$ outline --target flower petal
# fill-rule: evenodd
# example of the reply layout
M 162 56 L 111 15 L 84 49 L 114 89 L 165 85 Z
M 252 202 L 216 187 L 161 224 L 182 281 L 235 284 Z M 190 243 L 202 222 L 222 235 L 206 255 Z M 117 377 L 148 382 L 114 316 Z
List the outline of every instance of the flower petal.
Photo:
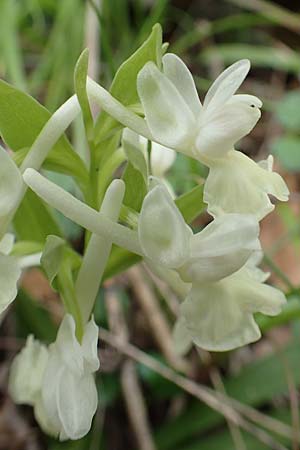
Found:
M 98 347 L 97 349 L 98 340 L 98 336 L 99 330 L 93 318 L 88 322 L 85 328 L 82 343 L 82 351 L 83 357 L 85 361 L 85 370 L 92 372 L 96 372 L 99 368 Z
M 175 151 L 169 148 L 154 142 L 152 143 L 150 159 L 152 172 L 153 176 L 162 178 L 165 174 L 171 167 L 175 161 L 177 155 Z
M 242 309 L 239 303 L 239 299 L 240 289 L 237 292 L 229 277 L 219 282 L 208 284 L 194 284 L 187 298 L 181 306 L 181 311 L 184 317 L 187 328 L 195 344 L 204 349 L 210 351 L 228 351 L 255 341 L 259 339 L 261 335 L 260 331 L 251 313 Z
M 41 401 L 40 408 L 37 412 L 38 416 L 40 411 L 42 423 L 50 423 L 53 430 L 56 430 L 56 434 L 59 435 L 61 428 L 61 422 L 58 414 L 57 395 L 58 387 L 61 379 L 64 374 L 64 367 L 58 351 L 54 343 L 49 348 L 49 357 L 47 365 L 45 369 L 42 386 L 41 395 Z
M 83 361 L 82 350 L 75 333 L 76 327 L 74 319 L 72 315 L 66 314 L 63 319 L 60 325 L 55 343 L 53 344 L 56 348 L 56 350 L 62 360 L 62 364 L 65 364 L 72 371 L 76 373 L 83 373 Z
M 220 217 L 211 222 L 205 229 L 193 236 L 191 240 L 191 255 L 187 262 L 178 270 L 183 280 L 187 282 L 208 282 L 217 281 L 239 270 L 246 262 L 254 251 L 258 251 L 261 247 L 258 239 L 259 231 L 258 221 L 252 215 L 228 214 Z
M 21 270 L 18 263 L 18 259 L 12 256 L 0 254 L 0 283 L 1 287 L 0 294 L 0 313 L 4 311 L 8 306 L 15 298 L 17 294 L 17 283 L 21 275 Z
M 70 439 L 75 440 L 79 439 L 87 434 L 90 429 L 92 420 L 97 408 L 98 396 L 94 378 L 93 375 L 90 375 L 79 377 L 69 371 L 64 371 L 59 384 L 59 388 L 57 392 L 57 398 L 58 412 L 62 427 L 61 437 L 63 441 L 67 437 Z
M 34 339 L 31 334 L 27 339 L 25 347 L 22 350 L 15 358 L 11 366 L 9 380 L 9 393 L 17 404 L 26 404 L 33 405 L 40 394 L 42 383 L 44 373 L 48 359 L 48 349 L 38 341 Z
M 9 212 L 13 210 L 19 200 L 23 185 L 23 182 L 21 173 L 7 152 L 0 146 L 0 181 L 1 179 L 0 188 L 0 217 L 6 216 Z
M 155 186 L 146 196 L 144 200 L 139 218 L 138 232 L 141 246 L 146 256 L 154 262 L 170 268 L 176 268 L 182 265 L 188 257 L 190 249 L 189 243 L 192 233 L 186 224 L 181 214 L 172 199 L 166 188 L 161 184 Z
M 34 407 L 34 415 L 36 420 L 43 431 L 53 437 L 58 438 L 60 433 L 60 422 L 56 423 L 56 427 L 54 422 L 52 422 L 51 417 L 49 417 L 46 411 L 43 400 L 41 395 L 39 395 L 39 396 L 35 402 Z
M 232 213 L 253 214 L 259 221 L 275 208 L 267 194 L 273 195 L 283 202 L 288 199 L 289 192 L 287 187 L 281 176 L 276 173 L 265 170 L 245 155 L 240 152 L 232 150 L 223 158 L 209 163 L 210 170 L 204 186 L 204 200 L 208 205 L 208 212 L 215 217 L 228 213 Z
M 205 158 L 210 159 L 223 156 L 234 147 L 234 144 L 249 133 L 258 121 L 261 115 L 260 109 L 261 105 L 261 101 L 256 97 L 248 95 L 235 95 L 226 103 L 222 105 L 215 111 L 209 115 L 205 113 L 200 124 L 199 131 L 196 140 L 196 156 L 205 163 Z
M 279 314 L 286 301 L 284 296 L 280 291 L 257 280 L 246 266 L 232 275 L 216 283 L 198 284 L 193 284 L 191 291 L 181 306 L 181 311 L 185 320 L 186 327 L 189 331 L 194 342 L 201 347 L 210 351 L 226 351 L 255 341 L 260 338 L 260 331 L 253 317 L 253 313 L 258 312 L 272 316 Z
M 167 53 L 162 57 L 163 69 L 164 73 L 177 89 L 180 94 L 190 108 L 196 119 L 198 116 L 202 109 L 202 107 L 192 75 L 188 68 L 180 58 L 176 55 L 171 53 Z
M 3 237 L 0 242 L 0 253 L 1 253 L 5 255 L 9 255 L 11 252 L 14 244 L 15 238 L 15 236 L 11 233 L 6 233 Z
M 235 93 L 242 83 L 247 75 L 250 69 L 250 60 L 244 59 L 233 64 L 221 73 L 211 86 L 206 95 L 203 106 L 208 110 L 216 109 L 223 105 Z
M 174 326 L 172 334 L 173 342 L 175 350 L 178 355 L 185 355 L 191 348 L 193 344 L 190 334 L 186 326 L 185 322 L 184 317 L 181 316 L 176 322 Z
M 163 145 L 183 151 L 188 151 L 193 141 L 195 126 L 195 119 L 191 110 L 172 82 L 156 67 L 154 63 L 148 62 L 138 74 L 137 83 L 137 89 L 144 111 L 147 124 L 155 140 Z

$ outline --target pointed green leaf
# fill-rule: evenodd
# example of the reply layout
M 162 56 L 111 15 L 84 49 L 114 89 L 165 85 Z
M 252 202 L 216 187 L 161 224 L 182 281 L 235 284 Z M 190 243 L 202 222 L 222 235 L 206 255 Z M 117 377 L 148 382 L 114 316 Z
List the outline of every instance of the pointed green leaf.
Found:
M 152 61 L 160 67 L 162 54 L 162 31 L 160 25 L 156 24 L 153 28 L 151 33 L 147 40 L 143 43 L 141 47 L 122 64 L 118 70 L 115 76 L 110 89 L 110 93 L 123 104 L 126 106 L 135 105 L 139 103 L 139 99 L 136 86 L 136 82 L 137 74 L 148 61 Z M 114 119 L 105 113 L 104 112 L 99 115 L 95 128 L 95 135 L 96 143 L 98 143 L 108 135 L 112 130 L 120 128 L 120 124 Z
M 22 150 L 22 161 L 38 135 L 51 116 L 50 112 L 29 95 L 1 80 L 0 81 L 0 132 L 1 136 L 11 150 L 17 152 Z M 61 171 L 80 178 L 85 176 L 86 170 L 83 161 L 73 149 L 66 136 L 62 136 L 54 146 L 48 157 L 53 165 L 60 167 Z
M 55 234 L 61 236 L 61 231 L 48 207 L 32 190 L 28 190 L 14 217 L 13 223 L 14 229 L 19 239 L 29 241 L 34 241 L 44 243 L 48 234 Z

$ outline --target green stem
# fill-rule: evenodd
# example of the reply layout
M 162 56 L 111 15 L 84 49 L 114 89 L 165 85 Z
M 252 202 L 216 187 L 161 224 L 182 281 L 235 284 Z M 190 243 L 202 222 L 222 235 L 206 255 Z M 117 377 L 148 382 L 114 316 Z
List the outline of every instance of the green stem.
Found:
M 123 149 L 119 148 L 112 154 L 110 158 L 106 160 L 98 174 L 97 201 L 98 205 L 101 205 L 107 188 L 113 177 L 114 173 L 121 164 L 126 160 L 126 156 Z
M 58 276 L 59 291 L 66 311 L 72 315 L 75 321 L 76 325 L 76 335 L 79 342 L 81 342 L 84 332 L 83 320 L 78 302 L 76 296 L 73 279 L 71 267 L 68 262 L 64 262 L 61 267 Z
M 75 286 L 76 296 L 78 300 L 84 322 L 87 322 L 91 314 L 105 268 L 111 251 L 112 241 L 93 233 L 87 246 L 76 281 Z M 114 180 L 107 190 L 101 207 L 100 212 L 115 222 L 118 220 L 119 215 L 125 190 L 124 182 L 120 180 Z

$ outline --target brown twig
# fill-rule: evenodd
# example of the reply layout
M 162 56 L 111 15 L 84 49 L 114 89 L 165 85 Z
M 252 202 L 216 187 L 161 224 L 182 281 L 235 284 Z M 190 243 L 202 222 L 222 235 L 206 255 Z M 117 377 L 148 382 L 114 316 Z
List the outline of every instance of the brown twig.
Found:
M 206 351 L 197 348 L 198 353 L 201 359 L 205 366 L 209 367 L 209 374 L 212 384 L 216 391 L 226 395 L 226 391 L 223 382 L 220 372 L 217 367 L 212 365 L 212 359 L 210 353 Z M 248 450 L 242 434 L 239 427 L 234 423 L 230 420 L 226 418 L 227 424 L 236 450 Z
M 189 364 L 183 358 L 176 354 L 169 325 L 166 320 L 162 312 L 155 294 L 152 289 L 143 276 L 140 266 L 134 266 L 128 272 L 128 276 L 131 282 L 132 288 L 138 301 L 146 316 L 157 344 L 158 345 L 169 364 L 176 369 L 185 373 L 189 371 Z
M 121 370 L 121 383 L 129 419 L 137 441 L 139 450 L 155 450 L 156 448 L 153 440 L 149 423 L 147 411 L 139 381 L 136 371 L 135 365 L 131 359 L 127 359 L 123 364 Z M 108 314 L 109 323 L 110 327 L 122 342 L 127 343 L 129 337 L 129 333 L 122 309 L 115 290 L 112 287 L 106 290 L 105 301 Z
M 255 436 L 259 440 L 267 445 L 274 450 L 289 450 L 277 441 L 270 435 L 260 428 L 252 424 L 243 418 L 230 404 L 227 397 L 220 393 L 216 393 L 208 388 L 198 384 L 191 380 L 175 372 L 174 370 L 158 361 L 132 345 L 124 342 L 106 330 L 100 327 L 99 335 L 102 340 L 115 348 L 120 352 L 158 373 L 163 377 L 174 383 L 185 391 L 207 404 L 211 408 L 222 414 L 232 422 Z

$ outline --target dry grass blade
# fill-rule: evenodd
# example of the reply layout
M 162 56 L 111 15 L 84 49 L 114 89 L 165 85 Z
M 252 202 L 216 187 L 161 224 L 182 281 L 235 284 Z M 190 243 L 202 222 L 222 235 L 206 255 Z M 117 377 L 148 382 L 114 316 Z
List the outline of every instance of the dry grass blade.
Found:
M 265 0 L 227 0 L 228 2 L 250 10 L 256 11 L 260 13 L 268 18 L 273 20 L 279 24 L 289 29 L 298 34 L 300 34 L 300 18 L 299 14 L 293 13 L 287 9 L 282 7 L 278 5 Z

